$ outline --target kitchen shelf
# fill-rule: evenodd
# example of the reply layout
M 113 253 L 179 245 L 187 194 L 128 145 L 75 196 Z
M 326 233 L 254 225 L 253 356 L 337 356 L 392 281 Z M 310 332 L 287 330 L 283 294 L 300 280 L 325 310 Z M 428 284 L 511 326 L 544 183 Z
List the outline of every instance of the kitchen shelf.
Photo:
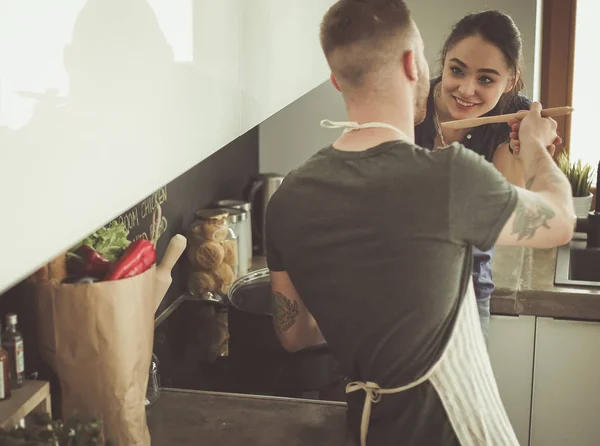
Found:
M 0 428 L 11 428 L 19 424 L 19 422 L 32 412 L 43 412 L 47 413 L 51 416 L 51 406 L 50 387 L 48 381 L 32 380 L 26 380 L 22 388 L 12 390 L 11 398 L 0 402 Z

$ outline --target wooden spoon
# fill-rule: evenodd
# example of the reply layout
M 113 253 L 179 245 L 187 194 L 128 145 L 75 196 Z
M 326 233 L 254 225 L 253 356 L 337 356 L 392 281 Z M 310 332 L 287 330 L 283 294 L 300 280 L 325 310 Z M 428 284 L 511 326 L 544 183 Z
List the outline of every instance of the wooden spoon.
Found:
M 493 116 L 449 121 L 441 123 L 442 127 L 450 129 L 459 129 L 470 128 L 493 123 L 506 123 L 515 118 L 523 118 L 528 112 L 528 110 L 523 110 L 515 113 Z M 567 106 L 559 107 L 544 109 L 541 112 L 541 116 L 546 117 L 551 117 L 567 115 L 574 111 L 573 107 Z

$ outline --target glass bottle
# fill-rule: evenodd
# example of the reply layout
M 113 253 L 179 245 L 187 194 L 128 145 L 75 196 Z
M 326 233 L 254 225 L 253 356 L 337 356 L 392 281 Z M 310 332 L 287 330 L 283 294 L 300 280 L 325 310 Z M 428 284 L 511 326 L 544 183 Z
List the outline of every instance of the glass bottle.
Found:
M 3 400 L 9 399 L 11 395 L 10 376 L 10 364 L 8 352 L 0 345 L 0 401 Z M 1 330 L 1 323 L 0 325 L 0 332 Z
M 22 387 L 24 383 L 24 347 L 22 335 L 17 328 L 17 314 L 11 313 L 6 315 L 6 329 L 2 336 L 2 347 L 8 352 L 10 365 L 10 379 L 11 387 L 14 389 Z

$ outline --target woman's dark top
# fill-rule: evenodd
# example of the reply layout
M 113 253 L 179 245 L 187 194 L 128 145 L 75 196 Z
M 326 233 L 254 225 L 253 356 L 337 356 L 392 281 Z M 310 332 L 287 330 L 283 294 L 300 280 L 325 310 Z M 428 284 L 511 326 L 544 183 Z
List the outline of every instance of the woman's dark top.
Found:
M 473 128 L 460 143 L 471 150 L 483 156 L 491 163 L 496 150 L 501 143 L 509 141 L 510 127 L 504 123 L 499 124 L 489 124 Z M 493 253 L 493 248 L 488 251 L 481 251 L 474 247 L 473 277 L 475 292 L 478 300 L 489 299 L 494 289 L 491 261 Z M 433 97 L 436 85 L 440 82 L 441 78 L 431 80 L 431 87 L 427 105 L 427 112 L 425 120 L 415 128 L 415 143 L 424 148 L 433 149 L 435 139 L 437 135 L 434 118 L 434 102 Z M 484 116 L 493 116 L 530 109 L 531 100 L 520 94 L 510 103 L 503 108 L 500 103 Z

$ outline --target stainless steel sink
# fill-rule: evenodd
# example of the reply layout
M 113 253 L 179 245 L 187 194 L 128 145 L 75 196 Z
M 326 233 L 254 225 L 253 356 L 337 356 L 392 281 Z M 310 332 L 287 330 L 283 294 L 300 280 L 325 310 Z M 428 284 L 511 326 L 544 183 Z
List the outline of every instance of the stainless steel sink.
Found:
M 567 245 L 562 246 L 557 249 L 557 252 L 554 285 L 571 286 L 596 287 L 600 288 L 600 249 L 596 248 L 586 249 L 587 243 L 585 239 L 574 239 Z

